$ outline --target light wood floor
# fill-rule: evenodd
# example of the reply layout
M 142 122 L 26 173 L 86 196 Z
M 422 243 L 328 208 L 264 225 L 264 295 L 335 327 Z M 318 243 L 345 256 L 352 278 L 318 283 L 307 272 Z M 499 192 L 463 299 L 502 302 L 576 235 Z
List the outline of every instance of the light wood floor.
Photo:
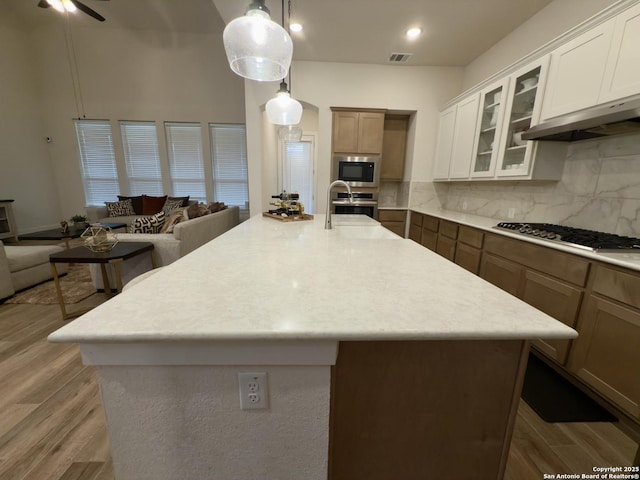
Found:
M 63 326 L 58 305 L 0 305 L 0 480 L 114 480 L 103 411 L 95 375 L 92 369 L 82 365 L 77 345 L 50 344 L 46 340 L 47 334 Z M 630 466 L 637 446 L 611 423 L 590 423 L 546 424 L 525 403 L 521 401 L 505 478 L 509 480 L 541 480 L 544 473 L 591 473 L 594 466 Z M 96 294 L 74 306 L 78 308 L 92 307 L 104 301 L 105 295 Z

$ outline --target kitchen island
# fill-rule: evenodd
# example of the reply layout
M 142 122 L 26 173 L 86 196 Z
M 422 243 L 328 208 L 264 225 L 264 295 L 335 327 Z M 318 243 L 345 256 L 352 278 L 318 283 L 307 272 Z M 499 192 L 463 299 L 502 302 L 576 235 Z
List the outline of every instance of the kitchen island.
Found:
M 528 341 L 537 338 L 574 338 L 575 331 L 450 262 L 408 240 L 401 239 L 369 219 L 334 216 L 334 229 L 325 231 L 323 215 L 316 215 L 314 220 L 284 223 L 260 216 L 254 217 L 134 286 L 52 334 L 49 341 L 80 343 L 83 361 L 97 368 L 108 425 L 116 479 L 285 479 L 502 478 L 528 353 Z M 266 372 L 266 409 L 240 410 L 237 372 Z

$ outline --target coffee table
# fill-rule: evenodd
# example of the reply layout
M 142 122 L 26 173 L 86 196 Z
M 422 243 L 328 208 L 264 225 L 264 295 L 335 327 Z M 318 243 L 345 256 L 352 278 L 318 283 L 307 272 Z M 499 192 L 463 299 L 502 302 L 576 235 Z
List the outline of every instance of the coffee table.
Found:
M 116 279 L 116 289 L 115 293 L 121 292 L 123 287 L 120 267 L 122 262 L 128 259 L 142 254 L 146 252 L 150 252 L 152 268 L 156 268 L 156 262 L 153 250 L 155 246 L 150 242 L 119 242 L 111 251 L 105 252 L 94 252 L 83 246 L 68 249 L 61 252 L 50 255 L 50 263 L 56 288 L 63 319 L 74 317 L 87 312 L 85 311 L 71 313 L 67 313 L 65 306 L 56 265 L 58 263 L 95 263 L 100 264 L 101 271 L 105 292 L 109 294 L 112 293 L 106 269 L 106 264 L 113 265 Z
M 79 238 L 86 228 L 77 228 L 74 226 L 70 226 L 68 232 L 62 232 L 60 228 L 45 230 L 19 236 L 19 240 L 65 240 L 66 248 L 69 249 L 69 240 Z M 97 223 L 91 224 L 110 228 L 113 230 L 120 228 L 126 227 L 126 223 L 103 223 Z

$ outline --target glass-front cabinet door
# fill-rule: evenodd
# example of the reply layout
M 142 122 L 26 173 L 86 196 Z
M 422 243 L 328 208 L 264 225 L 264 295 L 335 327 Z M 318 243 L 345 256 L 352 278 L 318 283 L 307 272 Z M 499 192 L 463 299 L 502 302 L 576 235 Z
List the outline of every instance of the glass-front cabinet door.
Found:
M 542 95 L 548 58 L 544 58 L 545 61 L 530 65 L 516 72 L 510 76 L 508 102 L 506 102 L 504 133 L 500 147 L 500 162 L 496 173 L 497 177 L 518 176 L 529 176 L 531 167 L 531 163 L 536 143 L 521 139 L 521 134 L 539 122 Z
M 499 151 L 499 144 L 503 125 L 504 111 L 504 107 L 508 83 L 508 79 L 485 89 L 481 92 L 478 122 L 479 128 L 474 149 L 472 162 L 471 177 L 493 177 L 495 174 L 495 167 Z

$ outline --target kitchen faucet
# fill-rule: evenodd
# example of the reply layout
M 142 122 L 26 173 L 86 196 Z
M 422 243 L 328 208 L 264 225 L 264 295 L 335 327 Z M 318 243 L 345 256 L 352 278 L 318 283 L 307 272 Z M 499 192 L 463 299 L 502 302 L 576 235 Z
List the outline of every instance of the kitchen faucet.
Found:
M 351 190 L 349 185 L 345 181 L 341 180 L 334 180 L 329 186 L 327 190 L 327 202 L 325 222 L 325 229 L 332 229 L 331 216 L 331 191 L 334 186 L 338 185 L 342 185 L 347 188 L 348 194 L 349 203 L 353 203 L 353 199 Z

